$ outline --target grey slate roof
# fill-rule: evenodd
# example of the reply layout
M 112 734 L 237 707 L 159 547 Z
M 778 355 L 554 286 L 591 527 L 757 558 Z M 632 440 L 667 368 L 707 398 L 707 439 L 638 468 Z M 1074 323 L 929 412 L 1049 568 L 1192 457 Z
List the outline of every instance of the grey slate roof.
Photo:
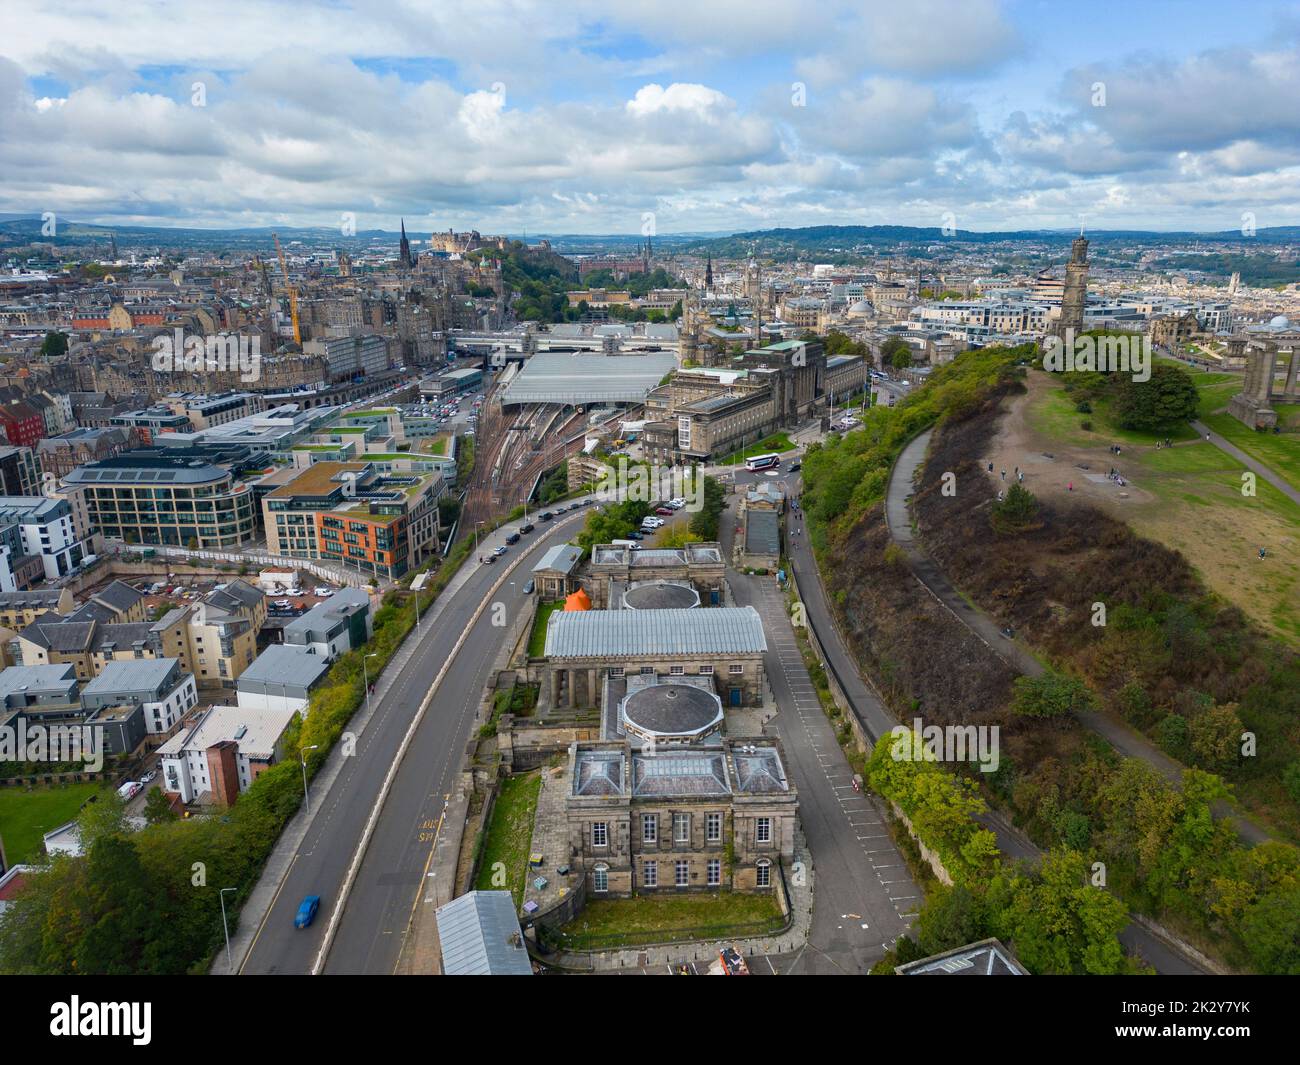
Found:
M 503 890 L 470 891 L 438 908 L 436 915 L 444 975 L 532 975 L 531 965 L 523 940 L 511 893 Z
M 759 614 L 752 606 L 697 609 L 557 611 L 548 620 L 544 655 L 556 658 L 674 656 L 763 653 L 767 647 Z
M 549 548 L 534 566 L 532 572 L 537 573 L 543 571 L 555 571 L 567 575 L 571 573 L 582 556 L 582 549 L 568 544 L 561 544 Z
M 779 518 L 777 512 L 772 510 L 747 510 L 746 514 L 745 533 L 745 552 L 750 554 L 767 555 L 780 555 Z
M 239 676 L 236 685 L 237 689 L 252 692 L 277 693 L 282 685 L 309 688 L 330 669 L 330 663 L 320 656 L 308 652 L 300 647 L 281 644 L 271 644 Z
M 83 689 L 84 694 L 148 692 L 165 694 L 170 690 L 166 686 L 170 676 L 177 667 L 179 660 L 174 658 L 119 660 L 107 662 L 99 676 L 88 682 Z

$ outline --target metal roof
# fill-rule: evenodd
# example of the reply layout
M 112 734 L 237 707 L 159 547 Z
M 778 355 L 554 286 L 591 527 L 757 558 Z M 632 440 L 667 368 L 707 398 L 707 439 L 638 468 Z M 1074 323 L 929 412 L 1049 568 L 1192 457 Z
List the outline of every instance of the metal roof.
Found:
M 640 403 L 668 372 L 676 368 L 677 361 L 674 353 L 654 352 L 641 355 L 623 356 L 588 354 L 539 353 L 530 357 L 522 369 L 506 388 L 502 398 L 502 405 L 545 403 L 578 404 L 611 403 Z
M 745 549 L 747 553 L 767 555 L 779 555 L 780 551 L 779 520 L 777 512 L 773 510 L 746 510 Z
M 242 691 L 276 695 L 284 685 L 308 689 L 330 668 L 330 663 L 321 656 L 310 653 L 299 645 L 271 644 L 240 674 L 235 687 Z
M 445 975 L 532 975 L 531 965 L 519 925 L 511 892 L 501 890 L 482 890 L 469 892 L 439 907 L 435 914 Z
M 625 657 L 763 653 L 767 648 L 760 616 L 752 606 L 701 609 L 617 610 L 553 613 L 548 622 L 545 645 L 546 657 Z

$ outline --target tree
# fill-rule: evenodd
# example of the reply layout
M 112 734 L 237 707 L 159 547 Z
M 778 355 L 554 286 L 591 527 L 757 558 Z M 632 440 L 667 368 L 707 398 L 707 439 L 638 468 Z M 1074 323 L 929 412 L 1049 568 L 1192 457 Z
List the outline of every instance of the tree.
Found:
M 83 806 L 77 818 L 82 849 L 88 852 L 99 839 L 115 835 L 125 835 L 130 831 L 126 817 L 125 803 L 115 791 L 105 790 Z
M 991 511 L 991 523 L 998 532 L 1011 532 L 1025 530 L 1033 525 L 1038 514 L 1039 504 L 1035 496 L 1020 484 L 1016 483 L 1011 485 L 1004 499 L 993 503 Z
M 1092 703 L 1091 691 L 1084 682 L 1072 676 L 1049 670 L 1038 677 L 1024 676 L 1016 678 L 1011 710 L 1019 715 L 1044 719 L 1058 719 L 1089 709 Z
M 1300 888 L 1266 895 L 1247 911 L 1242 924 L 1242 939 L 1260 973 L 1275 975 L 1300 975 Z
M 156 824 L 177 819 L 177 815 L 166 795 L 160 788 L 150 789 L 147 795 L 144 808 L 144 818 L 150 824 Z
M 45 358 L 61 357 L 68 351 L 68 334 L 60 331 L 48 331 L 44 338 L 38 353 Z
M 881 347 L 881 355 L 882 365 L 891 365 L 897 369 L 903 369 L 911 366 L 911 349 L 907 342 L 900 338 L 894 337 L 886 340 Z
M 1225 768 L 1236 764 L 1239 755 L 1241 739 L 1244 728 L 1237 714 L 1236 704 L 1229 703 L 1215 706 L 1193 717 L 1188 724 L 1188 741 L 1197 764 L 1213 770 Z
M 1125 374 L 1113 374 L 1115 394 L 1114 414 L 1121 428 L 1148 431 L 1160 431 L 1170 429 L 1195 417 L 1198 409 L 1199 395 L 1191 375 L 1179 365 L 1168 363 L 1157 363 L 1151 367 L 1150 379 L 1140 382 Z

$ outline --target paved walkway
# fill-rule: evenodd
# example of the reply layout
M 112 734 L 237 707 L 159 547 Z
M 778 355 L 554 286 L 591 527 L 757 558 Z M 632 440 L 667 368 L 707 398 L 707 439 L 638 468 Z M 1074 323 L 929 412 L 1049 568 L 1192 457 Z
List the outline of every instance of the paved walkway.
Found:
M 913 528 L 908 504 L 917 473 L 923 463 L 933 430 L 928 430 L 915 438 L 906 446 L 895 464 L 888 487 L 885 512 L 891 536 L 905 551 L 914 575 L 928 592 L 1008 665 L 1025 675 L 1040 676 L 1046 670 L 1031 653 L 1014 640 L 1004 637 L 998 624 L 984 612 L 974 607 L 959 594 L 942 569 L 925 552 Z M 1181 787 L 1183 766 L 1166 755 L 1140 734 L 1125 724 L 1098 712 L 1090 711 L 1075 715 L 1083 726 L 1106 740 L 1123 756 L 1143 760 L 1174 785 Z M 1215 812 L 1231 821 L 1242 839 L 1252 845 L 1269 840 L 1268 834 L 1225 804 L 1216 804 Z
M 1204 438 L 1248 468 L 1300 506 L 1300 490 L 1258 460 L 1234 445 L 1199 421 L 1192 421 L 1192 425 Z

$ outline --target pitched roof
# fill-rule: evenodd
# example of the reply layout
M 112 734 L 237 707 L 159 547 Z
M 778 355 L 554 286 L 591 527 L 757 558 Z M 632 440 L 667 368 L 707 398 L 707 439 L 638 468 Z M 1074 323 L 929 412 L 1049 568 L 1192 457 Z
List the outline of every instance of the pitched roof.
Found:
M 767 647 L 759 613 L 751 606 L 702 609 L 610 610 L 551 613 L 546 633 L 545 652 L 546 657 L 607 657 L 674 656 L 708 654 L 752 654 L 765 652 Z
M 512 895 L 508 890 L 470 891 L 438 908 L 436 915 L 444 975 L 532 975 L 532 968 L 520 929 Z

